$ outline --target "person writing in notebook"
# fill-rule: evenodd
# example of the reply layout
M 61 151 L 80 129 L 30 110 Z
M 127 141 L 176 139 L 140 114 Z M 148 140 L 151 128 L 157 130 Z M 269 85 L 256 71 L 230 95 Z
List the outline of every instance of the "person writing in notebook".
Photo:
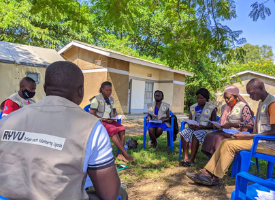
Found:
M 134 158 L 128 154 L 126 150 L 124 149 L 125 141 L 125 127 L 120 124 L 112 118 L 117 116 L 116 108 L 114 102 L 114 98 L 111 96 L 112 92 L 112 86 L 111 82 L 107 81 L 106 81 L 101 84 L 100 91 L 99 89 L 100 94 L 90 99 L 90 113 L 97 117 L 102 119 L 101 120 L 103 125 L 106 129 L 108 133 L 109 137 L 111 137 L 113 142 L 120 152 L 118 156 L 117 155 L 117 159 L 122 160 L 126 162 L 133 162 Z

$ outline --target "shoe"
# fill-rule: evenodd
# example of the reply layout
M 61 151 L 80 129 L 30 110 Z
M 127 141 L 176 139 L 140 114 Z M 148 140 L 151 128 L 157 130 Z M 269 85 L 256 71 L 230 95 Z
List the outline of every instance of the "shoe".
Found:
M 181 161 L 180 164 L 181 165 L 184 167 L 190 167 L 195 163 L 193 163 L 186 161 Z
M 187 172 L 186 174 L 188 178 L 194 181 L 194 182 L 209 186 L 212 186 L 219 185 L 219 180 L 215 181 L 213 181 L 212 177 L 202 175 L 202 172 L 196 173 L 197 174 Z

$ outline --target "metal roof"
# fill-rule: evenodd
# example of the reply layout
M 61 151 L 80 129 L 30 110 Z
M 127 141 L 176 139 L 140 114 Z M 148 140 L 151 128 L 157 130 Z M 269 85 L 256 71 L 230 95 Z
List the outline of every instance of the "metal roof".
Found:
M 194 76 L 194 73 L 188 71 L 177 69 L 173 69 L 168 66 L 160 64 L 150 61 L 143 59 L 138 58 L 131 56 L 126 55 L 119 52 L 104 48 L 89 44 L 85 43 L 75 40 L 73 40 L 73 41 L 67 44 L 58 51 L 59 54 L 61 54 L 64 52 L 65 52 L 73 46 L 79 47 L 87 50 L 93 52 L 113 58 L 126 61 L 129 62 L 142 65 L 167 71 L 173 72 L 190 76 Z
M 18 44 L 1 41 L 0 42 L 0 62 L 17 64 L 33 66 L 46 67 L 52 63 L 52 62 L 59 61 L 64 61 L 64 59 L 60 56 L 56 50 L 52 49 L 42 48 L 33 46 Z

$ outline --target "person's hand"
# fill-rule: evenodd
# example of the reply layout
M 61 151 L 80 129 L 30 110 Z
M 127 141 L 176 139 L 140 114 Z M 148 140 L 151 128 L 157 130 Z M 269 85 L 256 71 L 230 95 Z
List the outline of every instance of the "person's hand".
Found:
M 197 130 L 199 126 L 195 125 L 191 125 L 190 123 L 189 128 L 193 130 Z
M 221 128 L 230 129 L 232 127 L 230 123 L 226 123 L 220 127 L 223 127 Z
M 199 125 L 197 130 L 200 129 L 206 129 L 206 126 L 200 125 Z
M 241 132 L 239 132 L 232 135 L 232 137 L 236 138 L 238 140 L 244 140 L 251 139 L 249 136 L 249 134 L 245 134 Z
M 114 120 L 109 118 L 106 118 L 102 120 L 104 122 L 109 124 L 113 123 Z
M 239 129 L 241 130 L 239 131 L 246 132 L 249 130 L 247 126 L 243 126 Z

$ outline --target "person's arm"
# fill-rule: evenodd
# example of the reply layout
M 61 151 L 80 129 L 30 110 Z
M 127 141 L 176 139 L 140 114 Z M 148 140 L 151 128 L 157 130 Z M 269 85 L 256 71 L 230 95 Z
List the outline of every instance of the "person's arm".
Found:
M 19 105 L 12 101 L 13 100 L 7 99 L 4 104 L 3 113 L 2 112 L 2 117 L 4 117 L 17 110 L 20 108 Z
M 92 114 L 98 118 L 101 118 L 101 121 L 104 122 L 109 123 L 111 123 L 115 120 L 111 120 L 110 118 L 102 118 L 96 114 L 98 106 L 99 106 L 98 103 L 97 99 L 95 98 L 93 98 L 90 103 L 90 114 Z
M 275 135 L 275 103 L 273 103 L 269 105 L 268 111 L 270 118 L 270 123 L 271 129 L 270 131 L 262 132 L 261 135 Z M 245 134 L 240 132 L 233 135 L 236 139 L 253 139 L 256 134 Z
M 120 184 L 120 180 L 115 167 L 111 144 L 106 130 L 99 121 L 94 128 L 90 136 L 87 146 L 83 171 L 86 169 L 95 189 L 95 191 L 100 198 L 106 200 L 115 200 L 119 197 Z M 86 162 L 86 155 L 90 157 Z
M 101 199 L 108 200 L 114 200 L 118 199 L 120 187 L 120 179 L 119 179 L 115 165 L 110 166 L 110 167 L 99 170 L 88 170 L 88 174 L 91 179 L 91 180 L 93 183 L 94 188 L 97 194 Z
M 236 133 L 232 136 L 239 140 L 246 140 L 253 139 L 255 135 L 258 135 L 256 134 L 247 134 L 240 132 Z M 271 135 L 275 136 L 275 124 L 273 124 L 271 125 L 271 129 L 272 130 L 261 133 L 261 135 Z
M 169 121 L 170 117 L 169 109 L 167 109 L 166 114 L 166 118 L 164 118 L 162 119 L 162 123 L 167 122 Z

